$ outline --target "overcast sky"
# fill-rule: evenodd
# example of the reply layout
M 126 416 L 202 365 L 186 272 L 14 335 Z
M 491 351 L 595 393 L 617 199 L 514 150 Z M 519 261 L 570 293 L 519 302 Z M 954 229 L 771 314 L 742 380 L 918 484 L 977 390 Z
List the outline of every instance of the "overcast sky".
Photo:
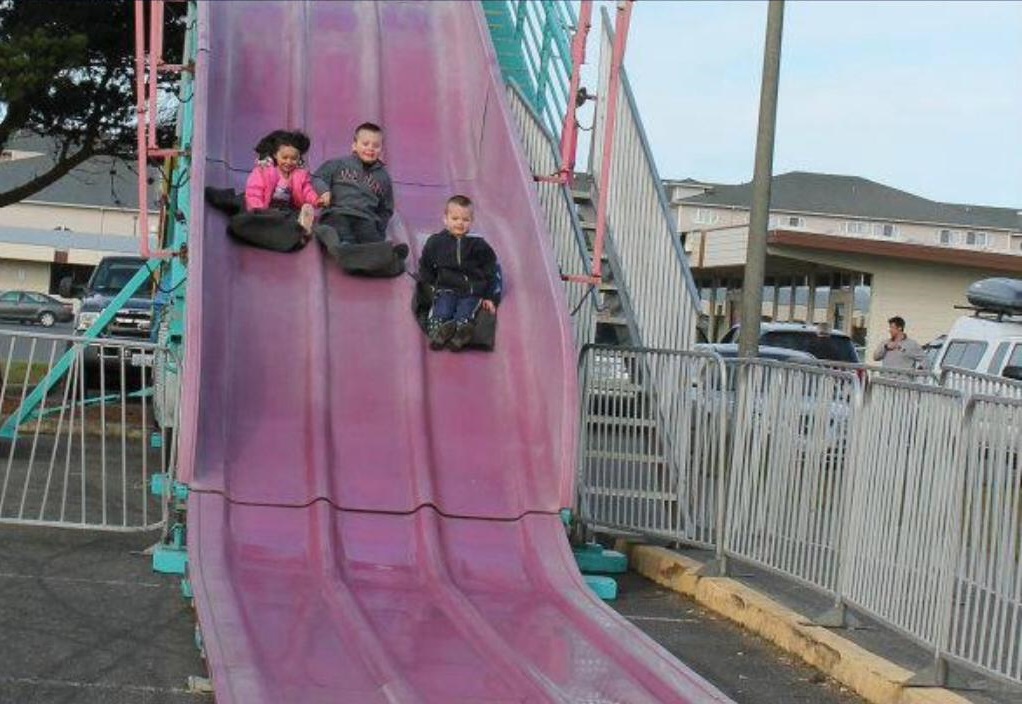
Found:
M 861 176 L 938 201 L 1022 208 L 1022 1 L 851 1 L 790 0 L 786 2 L 774 173 L 800 170 Z M 735 183 L 750 180 L 752 172 L 767 3 L 756 1 L 643 0 L 635 3 L 625 62 L 661 176 Z

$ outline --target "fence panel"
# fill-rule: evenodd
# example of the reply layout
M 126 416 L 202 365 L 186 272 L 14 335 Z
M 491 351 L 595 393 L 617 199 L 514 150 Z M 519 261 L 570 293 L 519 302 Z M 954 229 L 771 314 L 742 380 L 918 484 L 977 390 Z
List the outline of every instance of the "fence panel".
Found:
M 584 238 L 571 195 L 565 184 L 536 183 L 537 194 L 546 219 L 559 267 L 563 273 L 591 273 Z M 542 121 L 514 85 L 508 85 L 508 99 L 512 114 L 516 122 L 530 168 L 534 174 L 547 175 L 555 173 L 560 167 L 557 144 L 544 127 Z M 576 283 L 565 282 L 564 289 L 573 320 L 576 344 L 579 349 L 594 339 L 597 301 L 593 287 L 586 287 Z
M 157 416 L 166 417 L 176 412 L 176 404 L 168 396 L 173 385 L 159 384 L 161 398 L 157 398 L 154 369 L 176 370 L 177 364 L 165 348 L 149 343 L 126 340 L 97 340 L 86 344 L 74 336 L 4 332 L 0 334 L 0 369 L 4 370 L 0 396 L 4 421 L 14 432 L 0 444 L 7 458 L 0 458 L 0 522 L 125 530 L 152 529 L 165 523 L 164 504 L 149 493 L 149 480 L 153 473 L 166 472 L 170 463 L 170 429 L 156 426 Z M 69 370 L 34 405 L 32 392 L 69 348 L 73 352 Z M 27 410 L 20 425 L 14 426 L 14 417 Z
M 953 593 L 953 615 L 949 653 L 956 658 L 1017 682 L 1022 682 L 1022 506 L 1022 401 L 988 397 L 975 397 L 969 404 L 963 456 L 964 481 L 959 503 L 962 519 L 956 527 L 959 544 L 956 577 Z
M 935 645 L 946 626 L 947 607 L 940 594 L 949 561 L 954 489 L 959 475 L 956 458 L 963 421 L 962 394 L 937 387 L 879 378 L 867 386 L 861 413 L 857 417 L 853 483 L 848 504 L 846 544 L 841 563 L 841 594 L 847 601 L 926 644 Z
M 586 346 L 581 356 L 581 377 L 583 381 L 582 432 L 579 479 L 580 517 L 593 525 L 625 529 L 703 546 L 715 545 L 723 455 L 725 398 L 723 365 L 718 356 L 708 353 L 597 346 Z
M 724 553 L 794 577 L 806 583 L 832 592 L 837 586 L 837 557 L 842 506 L 847 474 L 852 421 L 861 392 L 857 376 L 851 372 L 762 360 L 734 360 L 729 366 L 729 403 L 733 403 L 731 454 Z M 737 403 L 731 401 L 735 384 L 737 388 Z
M 1022 382 L 998 376 L 990 375 L 954 367 L 944 367 L 941 373 L 940 383 L 943 387 L 957 390 L 967 397 L 985 395 L 1007 398 L 1022 399 Z

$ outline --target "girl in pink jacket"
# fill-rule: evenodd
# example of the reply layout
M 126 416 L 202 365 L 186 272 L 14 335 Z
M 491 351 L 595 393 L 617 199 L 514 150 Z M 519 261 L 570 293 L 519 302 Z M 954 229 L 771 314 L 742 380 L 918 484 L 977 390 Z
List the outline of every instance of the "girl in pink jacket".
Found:
M 315 215 L 314 206 L 324 203 L 313 187 L 309 171 L 303 167 L 302 158 L 309 148 L 309 138 L 301 132 L 277 130 L 261 139 L 255 149 L 259 159 L 247 180 L 244 197 L 245 211 L 232 217 L 228 231 L 234 237 L 248 244 L 277 251 L 293 251 L 302 248 L 308 242 L 316 228 L 325 226 L 314 224 Z

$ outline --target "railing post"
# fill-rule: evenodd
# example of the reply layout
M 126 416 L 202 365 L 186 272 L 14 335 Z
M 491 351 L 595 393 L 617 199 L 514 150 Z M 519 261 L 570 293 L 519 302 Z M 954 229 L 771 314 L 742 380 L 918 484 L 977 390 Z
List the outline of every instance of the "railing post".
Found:
M 602 274 L 602 260 L 607 224 L 607 212 L 610 193 L 610 177 L 611 173 L 618 98 L 620 90 L 620 77 L 632 8 L 634 0 L 622 0 L 618 3 L 609 79 L 608 94 L 606 98 L 607 113 L 605 124 L 597 210 L 597 221 L 593 253 L 592 277 L 599 279 Z
M 578 23 L 572 40 L 571 51 L 572 70 L 568 93 L 568 102 L 561 137 L 561 170 L 569 187 L 573 181 L 577 150 L 578 130 L 577 110 L 579 106 L 576 102 L 581 80 L 581 68 L 585 61 L 585 46 L 591 26 L 592 0 L 582 0 Z

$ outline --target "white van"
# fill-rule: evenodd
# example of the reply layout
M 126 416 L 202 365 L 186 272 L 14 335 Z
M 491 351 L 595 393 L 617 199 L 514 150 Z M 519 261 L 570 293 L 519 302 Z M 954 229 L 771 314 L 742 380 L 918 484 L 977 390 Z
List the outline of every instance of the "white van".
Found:
M 1004 373 L 1008 367 L 1022 368 L 1022 305 L 1017 304 L 1022 298 L 1022 279 L 988 279 L 973 284 L 968 291 L 969 302 L 974 306 L 974 314 L 959 318 L 949 331 L 943 346 L 936 358 L 934 371 L 938 372 L 944 367 L 957 367 L 992 375 L 1018 377 L 1018 371 L 1014 370 Z

